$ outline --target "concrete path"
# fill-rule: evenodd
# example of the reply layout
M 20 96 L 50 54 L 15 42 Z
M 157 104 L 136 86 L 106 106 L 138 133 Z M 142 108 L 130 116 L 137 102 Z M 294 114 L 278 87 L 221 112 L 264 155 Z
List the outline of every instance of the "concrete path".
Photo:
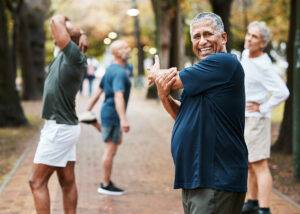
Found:
M 126 194 L 122 196 L 104 196 L 97 193 L 101 173 L 100 168 L 100 161 L 103 150 L 103 145 L 100 134 L 94 128 L 87 125 L 82 124 L 82 134 L 77 147 L 77 157 L 76 172 L 79 197 L 78 204 L 78 214 L 128 214 L 183 214 L 181 202 L 181 190 L 172 190 L 174 172 L 174 168 L 170 152 L 170 138 L 173 122 L 164 110 L 160 103 L 154 100 L 145 100 L 145 91 L 134 89 L 130 99 L 128 110 L 128 115 L 131 125 L 131 129 L 130 133 L 124 135 L 123 143 L 120 147 L 115 160 L 112 179 L 117 185 L 126 190 Z M 33 139 L 32 147 L 27 153 L 6 187 L 0 196 L 0 214 L 35 214 L 32 196 L 28 184 L 28 178 L 31 171 L 33 157 L 38 140 L 39 134 Z M 51 199 L 51 213 L 58 214 L 63 214 L 61 191 L 56 176 L 52 176 L 49 184 Z M 295 207 L 273 192 L 272 197 L 272 214 L 293 214 L 300 213 L 300 210 Z M 88 105 L 89 98 L 84 96 L 78 96 L 77 103 L 77 112 L 83 112 Z M 94 107 L 94 112 L 99 113 L 100 102 Z

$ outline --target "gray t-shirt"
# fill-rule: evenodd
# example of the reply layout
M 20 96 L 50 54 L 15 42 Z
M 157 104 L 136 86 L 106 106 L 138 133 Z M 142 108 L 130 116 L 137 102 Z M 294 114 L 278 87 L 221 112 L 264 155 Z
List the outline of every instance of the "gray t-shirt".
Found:
M 45 81 L 43 99 L 43 105 L 41 117 L 45 119 L 55 119 L 57 124 L 78 125 L 78 119 L 75 110 L 75 98 L 78 91 L 83 78 L 84 74 L 86 70 L 87 63 L 85 55 L 81 51 L 77 45 L 71 40 L 66 47 L 62 50 L 52 62 L 49 67 L 49 71 L 47 77 Z

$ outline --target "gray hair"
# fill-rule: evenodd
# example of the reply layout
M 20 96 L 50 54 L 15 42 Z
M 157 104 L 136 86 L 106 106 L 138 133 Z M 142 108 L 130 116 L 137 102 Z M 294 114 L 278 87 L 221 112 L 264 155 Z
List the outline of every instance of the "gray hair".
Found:
M 272 35 L 270 30 L 267 26 L 265 22 L 261 21 L 254 21 L 249 24 L 247 29 L 254 27 L 257 27 L 260 31 L 262 38 L 262 40 L 266 41 L 267 44 L 270 40 Z
M 224 25 L 222 19 L 217 14 L 209 12 L 203 12 L 205 13 L 200 13 L 196 15 L 193 19 L 190 24 L 190 32 L 191 34 L 192 26 L 192 25 L 196 23 L 207 19 L 212 21 L 214 23 L 214 27 L 218 30 L 219 33 L 223 33 L 224 31 Z

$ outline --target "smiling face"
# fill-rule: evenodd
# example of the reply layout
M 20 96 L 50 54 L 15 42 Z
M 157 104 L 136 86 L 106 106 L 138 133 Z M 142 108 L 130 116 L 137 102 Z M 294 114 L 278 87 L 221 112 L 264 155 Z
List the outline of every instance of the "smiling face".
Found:
M 250 55 L 258 56 L 262 54 L 263 52 L 263 48 L 265 47 L 266 43 L 266 41 L 262 39 L 262 36 L 259 28 L 257 27 L 253 27 L 249 28 L 245 37 L 245 43 L 244 48 L 249 49 Z
M 212 20 L 208 19 L 204 19 L 202 20 L 197 22 L 192 25 L 191 30 L 191 38 L 193 46 L 193 50 L 196 55 L 200 61 L 202 60 L 209 55 L 221 52 L 226 52 L 226 49 L 227 35 L 225 32 L 221 33 L 215 28 L 214 23 Z

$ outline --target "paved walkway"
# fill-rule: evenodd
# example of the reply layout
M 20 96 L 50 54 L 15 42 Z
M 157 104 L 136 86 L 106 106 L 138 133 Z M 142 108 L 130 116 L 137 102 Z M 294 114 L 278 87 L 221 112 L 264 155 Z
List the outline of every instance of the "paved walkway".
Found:
M 133 90 L 129 105 L 128 112 L 129 120 L 131 124 L 131 132 L 124 135 L 123 144 L 120 148 L 115 160 L 112 180 L 121 187 L 125 189 L 127 193 L 122 196 L 107 196 L 99 195 L 96 190 L 99 184 L 100 173 L 100 160 L 103 150 L 103 145 L 101 141 L 101 136 L 94 128 L 87 125 L 82 124 L 82 134 L 77 149 L 77 157 L 76 172 L 79 196 L 78 205 L 78 214 L 85 214 L 182 214 L 181 195 L 180 190 L 172 190 L 174 168 L 170 152 L 170 136 L 173 122 L 157 101 L 153 100 L 145 100 L 144 91 Z M 0 196 L 0 214 L 35 214 L 32 196 L 27 181 L 31 170 L 33 157 L 39 136 L 39 133 L 33 140 L 34 142 L 32 147 L 28 152 L 8 184 Z M 49 184 L 51 199 L 51 213 L 58 214 L 63 214 L 61 191 L 56 176 L 52 176 Z M 290 204 L 274 193 L 272 195 L 272 214 L 293 214 L 300 213 L 300 210 Z M 82 112 L 86 108 L 89 98 L 82 96 L 78 96 L 78 112 Z M 95 106 L 94 111 L 98 113 L 99 103 Z

